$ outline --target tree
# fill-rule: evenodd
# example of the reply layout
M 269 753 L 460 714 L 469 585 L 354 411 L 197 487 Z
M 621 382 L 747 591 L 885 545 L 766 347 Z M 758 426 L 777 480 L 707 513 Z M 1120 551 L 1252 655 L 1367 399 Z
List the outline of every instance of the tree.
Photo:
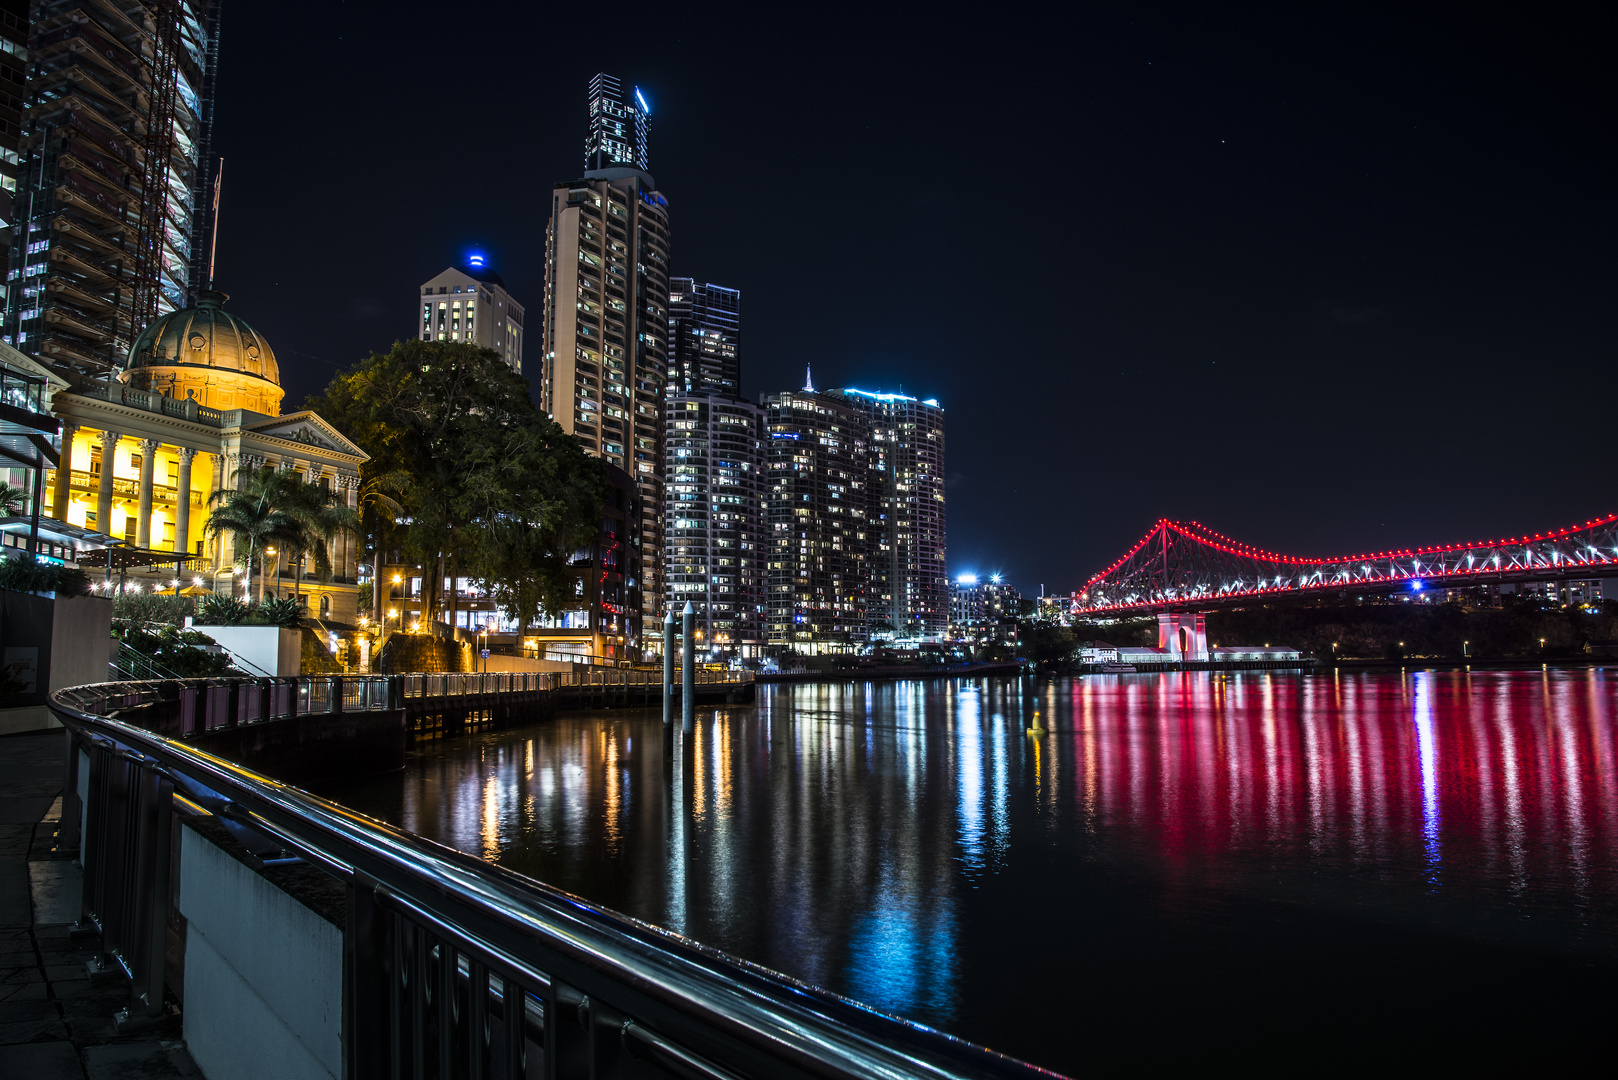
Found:
M 423 566 L 422 618 L 435 619 L 445 605 L 441 592 L 445 577 L 468 576 L 484 584 L 499 603 L 525 624 L 540 610 L 556 610 L 571 592 L 565 568 L 568 555 L 594 535 L 606 489 L 602 466 L 531 403 L 527 381 L 512 372 L 498 353 L 469 343 L 398 341 L 387 354 L 374 354 L 339 375 L 308 403 L 371 456 L 361 471 L 366 490 L 380 496 L 367 506 L 379 547 L 385 519 L 391 516 L 404 533 L 403 548 Z
M 0 516 L 14 516 L 21 515 L 29 500 L 30 494 L 25 488 L 14 486 L 4 481 L 0 481 Z
M 288 511 L 290 478 L 274 471 L 240 468 L 234 474 L 235 489 L 222 489 L 214 492 L 209 501 L 217 504 L 211 512 L 205 527 L 206 536 L 226 535 L 231 538 L 236 565 L 244 570 L 250 583 L 259 553 L 276 544 L 295 550 L 306 543 L 306 535 L 300 522 Z M 263 600 L 265 581 L 261 573 L 257 599 Z
M 359 531 L 359 515 L 344 504 L 333 490 L 315 485 L 301 483 L 286 474 L 280 474 L 285 478 L 280 495 L 281 508 L 298 526 L 299 540 L 287 544 L 287 560 L 300 567 L 305 556 L 313 556 L 317 579 L 326 583 L 331 577 L 330 545 L 340 533 Z M 294 577 L 294 593 L 301 593 L 301 573 Z

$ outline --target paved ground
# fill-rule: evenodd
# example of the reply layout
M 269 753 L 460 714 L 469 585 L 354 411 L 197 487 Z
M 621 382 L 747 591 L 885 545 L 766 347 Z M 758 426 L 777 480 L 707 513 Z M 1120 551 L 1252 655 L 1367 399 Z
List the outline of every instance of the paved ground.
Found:
M 202 1077 L 181 1042 L 178 1022 L 133 1035 L 119 1035 L 113 1028 L 113 1015 L 127 1003 L 130 988 L 125 980 L 91 982 L 86 964 L 96 953 L 97 940 L 74 940 L 68 931 L 79 915 L 81 877 L 77 864 L 52 855 L 63 777 L 64 733 L 0 736 L 0 1078 L 25 1080 L 134 1080 Z

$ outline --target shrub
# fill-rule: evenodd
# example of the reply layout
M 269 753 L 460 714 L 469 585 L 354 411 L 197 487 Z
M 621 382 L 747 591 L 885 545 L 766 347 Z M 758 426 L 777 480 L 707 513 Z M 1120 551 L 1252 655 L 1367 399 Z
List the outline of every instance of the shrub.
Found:
M 165 673 L 184 678 L 217 676 L 234 673 L 229 656 L 204 647 L 217 645 L 213 638 L 196 631 L 182 630 L 172 626 L 148 627 L 118 620 L 113 629 L 126 647 L 155 664 Z
M 271 598 L 262 602 L 254 611 L 257 621 L 294 630 L 302 625 L 301 610 L 295 600 L 288 598 Z
M 79 569 L 38 562 L 25 556 L 0 559 L 0 590 L 33 593 L 54 593 L 60 596 L 76 596 L 89 594 L 89 583 L 86 574 Z
M 230 596 L 215 594 L 203 597 L 197 607 L 197 619 L 205 625 L 238 625 L 246 621 L 250 613 L 248 606 Z
M 139 622 L 163 623 L 182 625 L 185 617 L 194 615 L 196 604 L 192 597 L 140 592 L 118 592 L 113 595 L 113 618 L 118 619 L 133 620 Z

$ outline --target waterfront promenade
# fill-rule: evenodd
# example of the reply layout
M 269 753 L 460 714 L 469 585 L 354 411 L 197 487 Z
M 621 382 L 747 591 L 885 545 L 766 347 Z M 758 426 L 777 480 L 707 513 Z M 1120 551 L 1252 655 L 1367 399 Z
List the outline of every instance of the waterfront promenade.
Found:
M 196 1078 L 202 1076 L 181 1043 L 178 1022 L 127 1035 L 115 1032 L 112 1016 L 128 1002 L 128 982 L 122 978 L 92 982 L 87 965 L 98 952 L 96 938 L 76 938 L 69 932 L 80 911 L 82 875 L 76 862 L 53 851 L 64 771 L 65 740 L 62 730 L 0 737 L 0 1076 L 28 1080 L 84 1080 Z

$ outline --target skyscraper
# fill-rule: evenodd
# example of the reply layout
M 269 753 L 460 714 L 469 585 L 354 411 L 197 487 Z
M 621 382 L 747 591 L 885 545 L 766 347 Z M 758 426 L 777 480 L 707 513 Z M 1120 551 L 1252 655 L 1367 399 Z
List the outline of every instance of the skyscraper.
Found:
M 870 424 L 867 411 L 855 407 L 842 396 L 807 389 L 765 396 L 767 481 L 765 516 L 767 570 L 768 643 L 807 653 L 845 650 L 864 642 L 869 632 L 869 551 L 871 544 L 868 498 Z
M 515 373 L 521 374 L 524 307 L 509 296 L 499 275 L 487 267 L 483 255 L 471 255 L 462 268 L 448 268 L 421 286 L 418 331 L 421 340 L 473 342 L 500 353 Z
M 764 558 L 762 515 L 765 481 L 761 448 L 765 437 L 763 408 L 719 394 L 676 394 L 667 405 L 666 457 L 665 562 L 666 599 L 679 609 L 690 600 L 703 647 L 750 655 L 764 642 Z
M 14 199 L 21 174 L 22 122 L 26 91 L 27 45 L 29 33 L 29 0 L 0 0 L 0 266 L 9 265 L 9 251 L 13 238 L 12 224 L 15 220 Z M 8 290 L 0 284 L 0 308 Z
M 638 86 L 627 99 L 618 78 L 599 72 L 590 81 L 588 110 L 589 124 L 585 152 L 586 170 L 596 171 L 626 167 L 648 171 L 648 142 L 649 110 Z
M 872 621 L 888 621 L 898 633 L 934 636 L 946 633 L 949 619 L 949 582 L 945 567 L 944 413 L 938 402 L 894 394 L 847 389 L 825 392 L 865 416 L 870 428 L 869 455 L 869 502 L 871 533 L 870 577 Z
M 675 277 L 670 280 L 669 301 L 671 358 L 668 386 L 668 394 L 716 393 L 735 398 L 740 396 L 740 290 L 709 284 L 700 284 L 689 278 Z
M 641 549 L 644 581 L 637 583 L 646 608 L 648 638 L 661 626 L 663 476 L 663 399 L 667 371 L 669 223 L 668 202 L 646 170 L 646 107 L 638 89 L 627 103 L 615 78 L 600 74 L 591 81 L 586 173 L 578 180 L 556 185 L 547 237 L 547 267 L 543 325 L 544 368 L 541 380 L 541 407 L 592 453 L 631 473 L 641 487 L 642 522 L 631 542 Z
M 72 379 L 98 379 L 122 365 L 135 335 L 162 313 L 183 307 L 199 286 L 210 234 L 211 166 L 208 155 L 217 51 L 217 4 L 188 0 L 125 6 L 68 0 L 41 0 L 33 6 L 22 164 L 15 200 L 3 339 Z

